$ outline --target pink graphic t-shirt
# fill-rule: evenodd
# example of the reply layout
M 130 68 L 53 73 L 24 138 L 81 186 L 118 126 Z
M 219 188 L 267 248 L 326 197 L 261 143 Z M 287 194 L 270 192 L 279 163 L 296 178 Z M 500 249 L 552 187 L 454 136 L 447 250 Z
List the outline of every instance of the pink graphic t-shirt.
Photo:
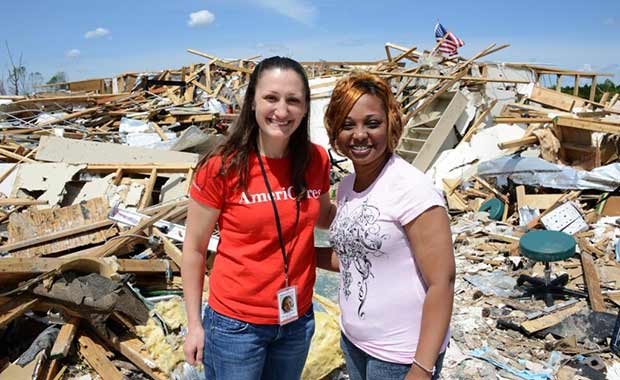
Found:
M 354 174 L 345 177 L 339 185 L 337 196 L 338 208 L 337 214 L 330 228 L 330 242 L 338 256 L 341 276 L 339 294 L 339 302 L 342 314 L 340 323 L 343 332 L 350 341 L 363 351 L 376 358 L 394 363 L 411 364 L 419 341 L 423 305 L 426 294 L 426 287 L 418 271 L 407 236 L 403 227 L 425 211 L 434 206 L 445 207 L 443 197 L 426 175 L 398 156 L 393 154 L 375 181 L 365 191 L 357 193 L 353 190 Z M 446 347 L 450 335 L 448 331 L 441 351 Z

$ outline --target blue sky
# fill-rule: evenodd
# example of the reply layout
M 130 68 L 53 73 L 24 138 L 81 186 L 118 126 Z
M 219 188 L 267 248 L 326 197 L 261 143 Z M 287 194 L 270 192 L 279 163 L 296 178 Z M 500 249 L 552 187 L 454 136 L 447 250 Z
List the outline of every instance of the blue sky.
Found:
M 554 65 L 561 68 L 613 72 L 618 83 L 620 70 L 620 3 L 616 0 L 592 1 L 587 4 L 582 0 L 547 1 L 541 0 L 496 1 L 482 0 L 475 2 L 453 1 L 427 1 L 251 0 L 85 1 L 2 0 L 0 4 L 0 12 L 3 16 L 0 26 L 0 78 L 6 79 L 8 64 L 5 41 L 7 41 L 15 59 L 21 54 L 29 72 L 40 71 L 46 80 L 56 71 L 66 71 L 70 80 L 113 76 L 123 72 L 177 68 L 203 59 L 186 52 L 186 48 L 193 48 L 224 58 L 241 58 L 255 56 L 287 55 L 300 60 L 364 60 L 385 58 L 384 46 L 386 42 L 429 49 L 434 45 L 433 27 L 438 18 L 447 29 L 466 41 L 460 55 L 470 56 L 492 43 L 512 45 L 507 49 L 489 56 L 485 60 L 512 62 L 526 62 Z

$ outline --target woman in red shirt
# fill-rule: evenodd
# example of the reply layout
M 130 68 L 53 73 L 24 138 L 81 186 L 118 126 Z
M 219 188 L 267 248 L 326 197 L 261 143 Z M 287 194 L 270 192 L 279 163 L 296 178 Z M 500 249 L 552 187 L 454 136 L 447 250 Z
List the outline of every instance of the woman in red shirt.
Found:
M 239 118 L 224 142 L 199 164 L 191 189 L 183 251 L 182 276 L 189 328 L 184 347 L 186 360 L 192 365 L 203 360 L 207 379 L 299 379 L 304 365 L 314 328 L 314 317 L 312 309 L 312 289 L 315 279 L 316 257 L 314 251 L 313 230 L 315 226 L 327 228 L 335 210 L 329 199 L 329 160 L 325 150 L 309 141 L 309 115 L 310 93 L 307 77 L 300 63 L 287 58 L 271 57 L 258 64 L 251 75 Z M 217 222 L 219 227 L 220 239 L 210 277 L 208 306 L 201 322 L 201 301 L 207 245 Z M 283 302 L 291 306 L 283 309 Z

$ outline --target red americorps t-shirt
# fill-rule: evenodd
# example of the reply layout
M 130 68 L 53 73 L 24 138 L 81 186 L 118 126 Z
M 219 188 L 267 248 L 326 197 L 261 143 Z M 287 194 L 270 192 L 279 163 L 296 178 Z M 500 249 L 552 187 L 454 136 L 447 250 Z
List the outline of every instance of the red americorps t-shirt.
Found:
M 228 175 L 226 179 L 217 175 L 221 166 L 220 156 L 210 158 L 197 172 L 190 190 L 190 196 L 200 203 L 221 211 L 218 221 L 220 232 L 220 241 L 209 280 L 209 306 L 220 314 L 255 324 L 278 324 L 277 291 L 285 286 L 284 273 L 284 263 L 279 242 L 273 207 L 255 154 L 250 154 L 248 192 L 241 190 L 232 191 L 237 180 L 236 175 Z M 273 159 L 261 156 L 278 211 L 285 246 L 289 263 L 289 286 L 297 286 L 298 312 L 300 316 L 309 310 L 312 300 L 312 290 L 315 280 L 316 257 L 314 250 L 314 227 L 319 215 L 319 196 L 329 191 L 329 160 L 326 152 L 322 147 L 312 144 L 310 163 L 305 175 L 308 197 L 300 202 L 299 221 L 295 229 L 296 208 L 291 178 L 291 158 Z

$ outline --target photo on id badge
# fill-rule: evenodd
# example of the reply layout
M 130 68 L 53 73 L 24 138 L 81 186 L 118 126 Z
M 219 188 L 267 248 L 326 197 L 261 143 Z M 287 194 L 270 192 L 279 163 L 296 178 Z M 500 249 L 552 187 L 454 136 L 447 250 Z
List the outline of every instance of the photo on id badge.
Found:
M 298 319 L 298 315 L 296 297 L 296 287 L 287 287 L 279 290 L 277 296 L 279 308 L 279 321 L 280 325 L 283 325 Z

